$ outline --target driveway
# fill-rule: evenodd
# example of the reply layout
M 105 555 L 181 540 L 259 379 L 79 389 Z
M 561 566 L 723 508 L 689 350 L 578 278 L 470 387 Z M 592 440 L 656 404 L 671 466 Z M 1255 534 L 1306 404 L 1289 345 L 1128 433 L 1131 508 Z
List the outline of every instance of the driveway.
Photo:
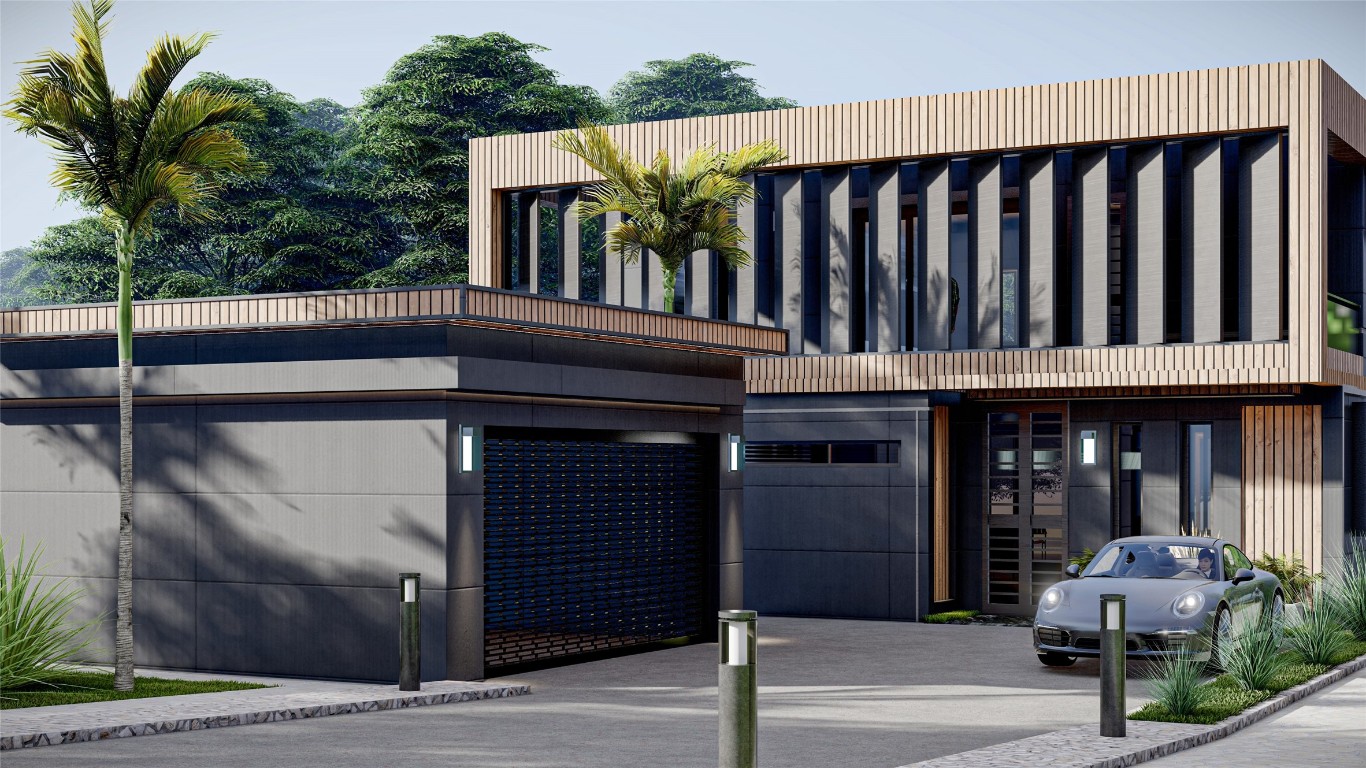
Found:
M 505 678 L 531 684 L 533 694 L 515 698 L 39 748 L 6 753 L 5 766 L 136 766 L 385 765 L 502 768 L 685 766 L 710 767 L 716 764 L 716 645 L 694 645 Z M 760 617 L 760 763 L 770 766 L 897 766 L 1098 720 L 1098 664 L 1086 660 L 1069 669 L 1045 669 L 1034 657 L 1026 628 Z M 1144 689 L 1131 667 L 1129 707 L 1140 706 Z

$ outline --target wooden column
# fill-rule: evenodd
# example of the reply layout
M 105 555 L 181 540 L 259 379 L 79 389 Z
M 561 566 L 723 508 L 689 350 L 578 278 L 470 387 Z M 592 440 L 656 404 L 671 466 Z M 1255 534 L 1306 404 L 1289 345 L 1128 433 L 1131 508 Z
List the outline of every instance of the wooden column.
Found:
M 932 519 L 931 523 L 933 576 L 932 580 L 933 602 L 940 602 L 952 599 L 950 548 L 950 468 L 949 407 L 936 405 L 933 409 L 933 437 L 932 441 L 933 461 Z

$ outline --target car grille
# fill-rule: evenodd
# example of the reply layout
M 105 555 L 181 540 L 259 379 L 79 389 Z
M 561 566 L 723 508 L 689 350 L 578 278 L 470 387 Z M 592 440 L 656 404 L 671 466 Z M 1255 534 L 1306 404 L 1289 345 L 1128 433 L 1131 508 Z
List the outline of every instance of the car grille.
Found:
M 1065 647 L 1070 645 L 1070 633 L 1061 629 L 1050 627 L 1038 627 L 1038 632 L 1039 642 L 1044 645 L 1059 647 Z
M 1100 650 L 1100 641 L 1099 637 L 1076 636 L 1073 641 L 1073 647 L 1082 650 Z M 1126 638 L 1126 651 L 1136 651 L 1141 649 L 1141 645 L 1139 641 L 1133 637 Z

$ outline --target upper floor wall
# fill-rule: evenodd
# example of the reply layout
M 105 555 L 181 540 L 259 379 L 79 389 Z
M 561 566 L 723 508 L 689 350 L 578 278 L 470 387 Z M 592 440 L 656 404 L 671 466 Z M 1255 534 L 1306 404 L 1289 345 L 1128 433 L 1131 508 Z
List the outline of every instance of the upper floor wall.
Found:
M 990 249 L 1011 225 L 994 215 L 965 218 L 970 251 L 954 256 L 954 206 L 1027 206 L 1031 180 L 1047 157 L 1052 181 L 1071 187 L 1067 198 L 1047 197 L 1068 207 L 1076 231 L 1050 234 L 1054 263 L 1072 271 L 1065 283 L 1039 269 L 1030 279 L 1068 294 L 1054 294 L 1032 309 L 1034 285 L 1015 300 L 1014 346 L 1158 345 L 1146 358 L 1160 366 L 1227 357 L 1198 349 L 1226 341 L 1277 342 L 1276 369 L 1257 372 L 1262 382 L 1325 382 L 1328 294 L 1360 296 L 1360 285 L 1333 285 L 1328 255 L 1330 227 L 1336 242 L 1354 242 L 1362 230 L 1330 223 L 1329 157 L 1355 168 L 1366 162 L 1366 102 L 1323 62 L 1313 60 L 618 126 L 608 131 L 638 158 L 662 149 L 678 155 L 710 142 L 725 150 L 770 137 L 789 151 L 790 160 L 772 170 L 770 205 L 815 203 L 825 221 L 784 233 L 778 216 L 771 237 L 797 245 L 765 244 L 762 225 L 755 230 L 755 249 L 774 248 L 774 275 L 733 275 L 695 258 L 694 279 L 679 279 L 692 313 L 764 322 L 765 290 L 778 297 L 768 320 L 788 329 L 791 353 L 891 352 L 919 349 L 947 355 L 945 366 L 960 369 L 952 350 L 1010 347 L 1010 329 L 1003 327 L 1003 257 L 1030 261 L 1028 241 L 1016 239 L 1014 256 Z M 513 222 L 531 201 L 525 190 L 561 190 L 597 180 L 577 158 L 551 148 L 552 133 L 482 138 L 471 143 L 471 281 L 509 288 L 514 272 L 527 284 L 526 270 L 514 270 Z M 1144 170 L 1152 159 L 1164 160 L 1164 173 L 1150 181 L 1181 200 L 1189 230 L 1161 246 L 1180 275 L 1132 275 L 1127 286 L 1111 284 L 1114 234 L 1113 192 L 1127 193 L 1130 204 L 1143 199 Z M 886 236 L 900 239 L 890 260 L 906 265 L 878 291 L 876 251 L 864 260 L 867 290 L 855 285 L 857 235 L 876 240 L 879 166 L 884 184 L 892 162 L 917 168 L 918 180 L 883 210 L 915 202 L 924 219 L 920 231 Z M 642 274 L 599 273 L 598 298 L 649 306 L 649 259 Z M 1156 299 L 1141 286 L 1179 277 L 1181 301 L 1173 310 L 1170 291 Z M 778 379 L 800 379 L 811 364 L 764 360 Z M 784 282 L 784 264 L 815 258 L 814 280 L 799 269 Z M 951 282 L 959 282 L 963 306 L 950 333 Z M 1105 371 L 1114 386 L 1143 385 L 1142 371 L 1129 378 Z M 861 219 L 854 185 L 871 182 Z M 966 183 L 954 187 L 952 161 L 966 166 Z M 1045 363 L 1026 354 L 1021 363 L 1027 371 Z M 1125 183 L 1114 187 L 1117 149 Z M 893 356 L 880 365 L 919 365 Z M 1171 145 L 1184 156 L 1172 171 Z M 1163 227 L 1160 207 L 1148 227 Z M 1155 267 L 1135 252 L 1131 264 Z M 1144 224 L 1142 211 L 1123 226 Z M 1243 282 L 1235 290 L 1224 274 Z M 1057 168 L 1064 153 L 1071 168 Z

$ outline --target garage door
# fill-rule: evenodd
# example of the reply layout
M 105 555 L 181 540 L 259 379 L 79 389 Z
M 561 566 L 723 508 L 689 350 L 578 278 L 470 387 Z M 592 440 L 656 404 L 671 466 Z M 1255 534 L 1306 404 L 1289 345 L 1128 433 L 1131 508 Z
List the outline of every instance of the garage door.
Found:
M 705 484 L 701 449 L 694 444 L 618 442 L 608 440 L 511 438 L 489 435 L 485 443 L 485 666 L 491 668 L 537 663 L 701 634 L 706 574 Z

